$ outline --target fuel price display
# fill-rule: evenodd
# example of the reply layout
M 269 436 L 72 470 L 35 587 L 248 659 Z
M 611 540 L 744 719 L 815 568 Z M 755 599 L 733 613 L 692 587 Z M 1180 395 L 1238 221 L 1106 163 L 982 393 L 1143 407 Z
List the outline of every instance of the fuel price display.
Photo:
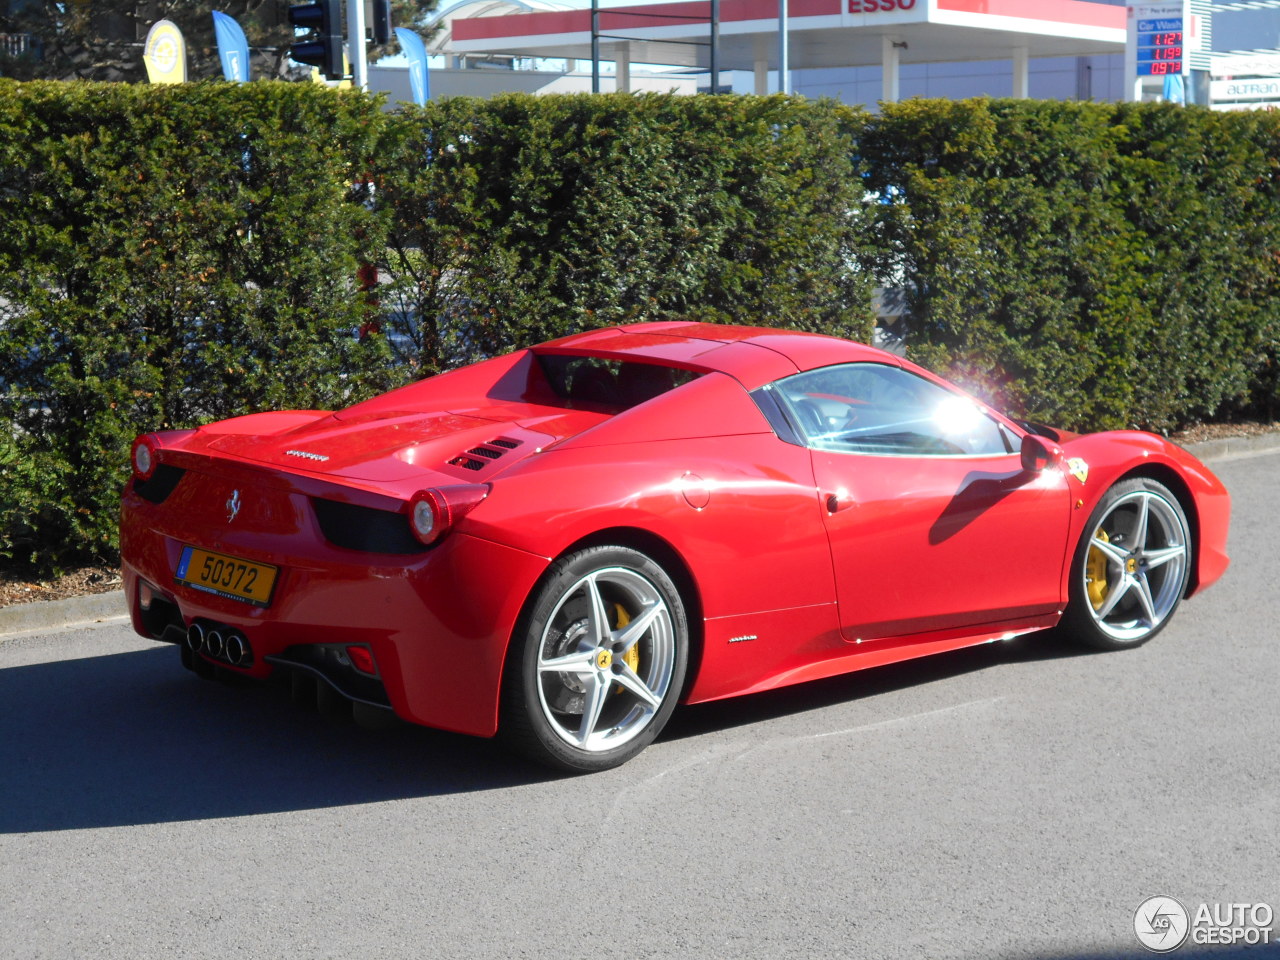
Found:
M 1182 18 L 1140 19 L 1137 25 L 1137 75 L 1142 76 L 1160 76 L 1184 73 L 1184 38 Z

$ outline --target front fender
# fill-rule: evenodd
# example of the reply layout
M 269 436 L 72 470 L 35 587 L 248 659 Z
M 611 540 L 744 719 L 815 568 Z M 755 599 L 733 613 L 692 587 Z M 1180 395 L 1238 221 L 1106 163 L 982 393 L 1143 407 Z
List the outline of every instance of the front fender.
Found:
M 1135 476 L 1146 476 L 1163 483 L 1179 498 L 1192 529 L 1194 549 L 1188 595 L 1198 592 L 1221 577 L 1229 564 L 1226 548 L 1230 514 L 1230 494 L 1212 471 L 1193 455 L 1165 438 L 1138 431 L 1117 431 L 1073 437 L 1062 444 L 1067 463 L 1068 482 L 1073 496 L 1073 511 L 1069 549 L 1079 542 L 1089 518 L 1108 489 L 1121 480 Z M 1081 461 L 1084 470 L 1072 471 L 1073 461 Z M 1064 571 L 1064 590 L 1070 574 L 1069 563 Z

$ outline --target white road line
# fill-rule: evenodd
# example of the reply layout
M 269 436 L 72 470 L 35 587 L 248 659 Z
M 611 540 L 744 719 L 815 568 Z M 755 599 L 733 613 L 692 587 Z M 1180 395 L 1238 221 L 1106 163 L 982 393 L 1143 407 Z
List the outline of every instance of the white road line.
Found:
M 850 728 L 811 735 L 797 740 L 822 738 L 862 732 L 911 722 L 917 720 L 948 714 L 973 707 L 994 705 L 1005 699 L 1003 695 L 979 700 L 970 701 L 903 717 L 895 717 Z
M 990 707 L 1003 701 L 1006 697 L 996 696 L 962 703 L 906 716 L 890 718 L 840 730 L 800 736 L 775 738 L 743 749 L 740 745 L 715 747 L 695 757 L 686 758 L 636 783 L 624 787 L 615 798 L 609 816 L 613 818 L 619 816 L 624 804 L 673 775 L 704 765 L 726 760 L 735 762 L 756 753 L 810 742 L 825 738 L 862 733 L 916 722 L 981 707 Z

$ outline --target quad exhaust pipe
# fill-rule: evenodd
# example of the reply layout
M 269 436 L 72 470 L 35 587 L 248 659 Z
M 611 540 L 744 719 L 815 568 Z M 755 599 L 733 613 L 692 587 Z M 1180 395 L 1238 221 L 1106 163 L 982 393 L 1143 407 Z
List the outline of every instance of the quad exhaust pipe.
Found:
M 236 666 L 243 666 L 248 646 L 247 640 L 239 633 L 233 631 L 224 637 L 223 651 L 227 661 Z
M 211 659 L 225 662 L 235 667 L 247 667 L 253 660 L 251 645 L 245 636 L 233 628 L 223 625 L 194 621 L 188 628 L 186 636 L 186 645 L 193 654 L 202 654 Z
M 222 631 L 216 627 L 206 632 L 205 639 L 204 652 L 216 659 L 222 659 L 224 651 L 224 639 Z

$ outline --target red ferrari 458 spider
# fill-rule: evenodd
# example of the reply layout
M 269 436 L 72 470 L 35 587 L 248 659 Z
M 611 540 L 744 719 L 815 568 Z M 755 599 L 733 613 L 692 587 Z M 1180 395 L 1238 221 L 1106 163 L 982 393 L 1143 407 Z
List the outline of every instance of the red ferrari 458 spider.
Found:
M 693 323 L 656 323 L 595 330 L 455 370 L 342 410 L 269 412 L 136 439 L 120 529 L 125 580 L 134 628 L 144 636 L 179 644 L 184 665 L 200 675 L 291 673 L 296 691 L 442 729 L 504 738 L 517 750 L 561 769 L 590 772 L 623 763 L 655 739 L 676 705 L 741 695 L 1056 626 L 1090 645 L 1117 650 L 1142 644 L 1166 626 L 1181 599 L 1217 580 L 1227 566 L 1228 493 L 1207 467 L 1165 439 L 1138 431 L 1076 435 L 1013 421 L 899 357 L 829 336 Z

